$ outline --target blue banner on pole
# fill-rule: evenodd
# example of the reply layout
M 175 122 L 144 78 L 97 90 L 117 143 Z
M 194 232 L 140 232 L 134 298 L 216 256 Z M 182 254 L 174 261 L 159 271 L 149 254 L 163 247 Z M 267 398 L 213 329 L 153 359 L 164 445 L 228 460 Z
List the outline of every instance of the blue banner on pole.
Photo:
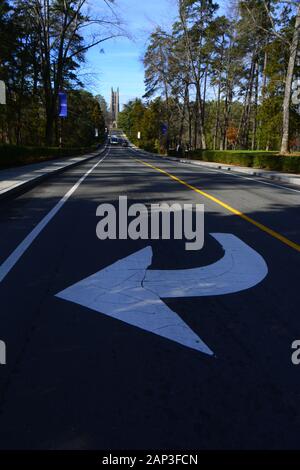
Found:
M 161 131 L 163 135 L 166 135 L 168 131 L 168 125 L 165 123 L 164 122 L 161 126 Z
M 67 94 L 62 92 L 60 92 L 59 95 L 59 117 L 67 117 L 68 113 L 67 98 Z

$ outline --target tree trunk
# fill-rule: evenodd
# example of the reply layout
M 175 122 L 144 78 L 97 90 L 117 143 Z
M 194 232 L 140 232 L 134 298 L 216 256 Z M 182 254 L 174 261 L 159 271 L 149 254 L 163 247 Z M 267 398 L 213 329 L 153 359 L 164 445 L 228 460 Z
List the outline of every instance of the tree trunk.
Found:
M 197 112 L 198 130 L 201 144 L 201 148 L 202 150 L 206 150 L 206 140 L 204 128 L 203 113 L 201 94 L 200 82 L 198 82 L 197 85 L 197 91 L 196 100 Z
M 187 102 L 188 120 L 188 132 L 189 146 L 189 150 L 191 150 L 192 146 L 192 118 L 191 105 L 190 101 L 189 86 L 187 89 Z
M 54 131 L 55 113 L 56 109 L 55 108 L 55 104 L 53 103 L 53 99 L 51 99 L 50 103 L 46 103 L 46 125 L 45 136 L 46 146 L 51 146 L 53 145 L 54 137 Z
M 290 109 L 292 86 L 293 78 L 297 54 L 297 50 L 299 41 L 300 17 L 300 5 L 298 8 L 293 38 L 290 50 L 290 55 L 287 73 L 286 77 L 285 90 L 284 100 L 283 107 L 283 131 L 281 147 L 281 153 L 283 154 L 288 153 L 289 149 L 289 145 Z
M 204 78 L 203 98 L 202 103 L 202 119 L 203 123 L 205 122 L 206 104 L 207 85 L 208 71 L 208 66 L 206 66 L 206 68 Z
M 266 50 L 264 53 L 264 62 L 262 74 L 262 84 L 261 88 L 260 105 L 263 105 L 265 100 L 266 95 L 267 79 L 267 75 L 268 57 L 268 53 Z M 261 147 L 261 136 L 262 120 L 260 120 L 258 124 L 258 127 L 260 131 L 258 136 L 257 145 L 257 147 L 258 151 Z
M 227 131 L 229 124 L 231 112 L 232 103 L 233 99 L 233 91 L 232 84 L 229 79 L 230 78 L 227 78 L 226 89 L 226 93 L 224 109 L 224 128 L 223 135 L 221 139 L 220 150 L 227 150 L 228 139 L 227 138 Z
M 196 150 L 198 146 L 197 136 L 198 134 L 198 118 L 197 113 L 198 115 L 197 110 L 195 114 L 194 125 L 194 150 Z
M 218 142 L 219 129 L 220 125 L 220 109 L 221 91 L 221 76 L 219 80 L 218 91 L 217 105 L 216 114 L 215 129 L 213 143 L 213 149 L 216 150 Z
M 254 53 L 252 61 L 250 74 L 249 85 L 249 91 L 248 100 L 246 108 L 244 135 L 243 143 L 244 147 L 244 148 L 248 150 L 249 146 L 249 139 L 250 125 L 251 115 L 253 95 L 253 87 L 255 76 L 256 64 L 256 60 L 255 53 Z
M 253 151 L 254 151 L 256 147 L 257 137 L 257 121 L 258 103 L 259 83 L 259 65 L 257 61 L 256 65 L 255 80 L 255 94 L 254 107 L 253 124 L 252 143 L 251 147 Z
M 263 103 L 265 99 L 267 82 L 267 75 L 268 57 L 268 53 L 266 50 L 264 56 L 263 74 L 262 87 L 261 98 L 261 102 Z
M 179 132 L 179 144 L 182 145 L 182 141 L 184 129 L 184 124 L 186 116 L 186 112 L 188 93 L 188 85 L 185 85 L 185 89 L 184 98 L 183 107 L 181 115 L 180 129 Z

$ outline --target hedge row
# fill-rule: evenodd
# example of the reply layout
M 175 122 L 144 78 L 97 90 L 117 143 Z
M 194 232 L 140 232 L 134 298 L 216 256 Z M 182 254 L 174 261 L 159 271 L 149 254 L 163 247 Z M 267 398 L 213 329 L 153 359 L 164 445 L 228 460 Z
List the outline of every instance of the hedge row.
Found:
M 278 152 L 269 152 L 257 151 L 253 152 L 249 151 L 230 151 L 197 150 L 193 151 L 187 152 L 184 154 L 187 158 L 204 161 L 231 164 L 239 166 L 251 167 L 256 168 L 295 173 L 300 173 L 300 156 L 283 156 L 278 154 Z M 170 151 L 168 155 L 175 156 L 179 156 L 175 151 Z
M 82 154 L 89 153 L 97 147 L 89 148 L 72 148 L 38 147 L 30 147 L 10 145 L 0 145 L 0 168 L 6 168 L 16 166 L 25 165 L 31 163 L 35 163 L 58 158 L 69 157 Z

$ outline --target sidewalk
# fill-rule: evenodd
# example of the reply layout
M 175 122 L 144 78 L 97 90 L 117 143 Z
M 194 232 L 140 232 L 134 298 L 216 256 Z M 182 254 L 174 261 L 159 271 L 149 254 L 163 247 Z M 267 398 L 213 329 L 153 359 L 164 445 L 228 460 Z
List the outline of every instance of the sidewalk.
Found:
M 57 159 L 49 161 L 12 168 L 0 170 L 0 200 L 16 195 L 34 186 L 53 175 L 74 167 L 91 159 L 99 155 L 104 152 L 106 147 L 104 147 L 90 154 L 70 158 Z

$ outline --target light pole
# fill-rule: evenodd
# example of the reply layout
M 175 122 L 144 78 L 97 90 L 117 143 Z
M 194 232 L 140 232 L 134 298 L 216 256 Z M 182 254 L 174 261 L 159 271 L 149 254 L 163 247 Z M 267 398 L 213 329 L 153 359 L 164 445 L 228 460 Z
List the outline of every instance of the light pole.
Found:
M 0 105 L 6 105 L 6 86 L 4 81 L 0 80 Z M 4 141 L 4 124 L 1 118 L 2 123 L 1 124 L 2 130 L 1 134 L 2 134 L 1 138 L 3 143 Z
M 6 86 L 4 81 L 0 80 L 0 104 L 2 105 L 6 105 Z

